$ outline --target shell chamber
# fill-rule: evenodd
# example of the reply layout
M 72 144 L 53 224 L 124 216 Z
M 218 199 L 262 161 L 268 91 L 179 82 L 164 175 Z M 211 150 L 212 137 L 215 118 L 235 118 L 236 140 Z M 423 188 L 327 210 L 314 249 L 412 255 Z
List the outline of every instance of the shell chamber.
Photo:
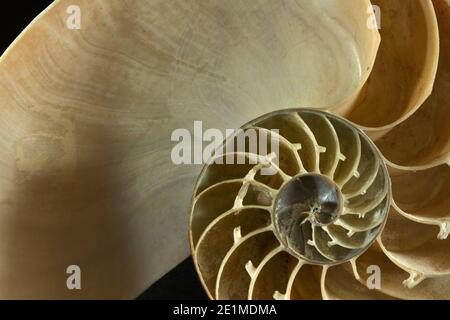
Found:
M 295 274 L 303 265 L 327 266 L 351 261 L 362 254 L 373 243 L 384 227 L 390 207 L 391 185 L 387 170 L 377 149 L 368 137 L 348 121 L 330 113 L 304 109 L 292 109 L 267 114 L 245 125 L 222 143 L 205 166 L 196 183 L 191 210 L 190 233 L 191 246 L 196 267 L 205 288 L 211 298 L 222 299 L 286 299 L 295 298 L 291 293 Z

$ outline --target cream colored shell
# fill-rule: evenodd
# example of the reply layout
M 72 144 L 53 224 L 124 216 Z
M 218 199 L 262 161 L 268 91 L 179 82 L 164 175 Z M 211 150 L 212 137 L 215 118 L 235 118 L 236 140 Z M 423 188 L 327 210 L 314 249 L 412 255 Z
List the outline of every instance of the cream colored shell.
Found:
M 353 279 L 347 264 L 330 267 L 323 273 L 321 267 L 304 265 L 293 280 L 291 298 L 447 298 L 450 253 L 447 238 L 449 230 L 449 107 L 449 2 L 445 0 L 375 0 L 382 12 L 381 29 L 367 28 L 370 2 L 366 0 L 276 0 L 249 1 L 137 0 L 57 0 L 30 24 L 0 58 L 0 244 L 0 298 L 133 298 L 188 256 L 188 211 L 192 188 L 201 168 L 193 165 L 176 166 L 170 161 L 171 133 L 178 128 L 192 129 L 193 120 L 203 120 L 205 127 L 223 129 L 237 127 L 266 113 L 292 107 L 316 107 L 346 116 L 373 138 L 386 159 L 392 179 L 393 207 L 378 245 L 371 246 L 356 262 L 355 269 L 360 273 L 360 282 Z M 382 291 L 367 291 L 363 285 L 366 267 L 373 264 L 383 266 L 384 281 Z M 83 291 L 68 291 L 66 285 L 66 267 L 78 263 L 83 270 Z M 68 7 L 74 5 L 81 9 L 81 30 L 67 29 Z M 418 285 L 413 290 L 405 289 L 401 282 L 409 277 L 408 286 Z M 414 231 L 423 236 L 411 241 Z M 402 225 L 411 225 L 408 232 L 403 232 Z M 415 188 L 404 189 L 413 180 Z
M 382 41 L 376 64 L 367 84 L 360 94 L 360 98 L 350 104 L 350 112 L 344 114 L 376 141 L 389 168 L 392 182 L 392 196 L 391 209 L 384 229 L 375 243 L 349 263 L 322 266 L 312 265 L 285 252 L 275 237 L 268 237 L 273 228 L 269 227 L 262 235 L 249 233 L 249 244 L 242 242 L 243 249 L 230 250 L 223 261 L 215 282 L 212 287 L 205 277 L 204 270 L 211 271 L 206 252 L 199 243 L 193 250 L 200 277 L 211 298 L 292 299 L 450 299 L 450 250 L 448 236 L 450 232 L 450 168 L 450 144 L 448 96 L 448 57 L 450 52 L 449 31 L 450 3 L 445 0 L 429 1 L 373 1 L 381 7 L 388 26 L 381 30 Z M 423 29 L 424 41 L 411 40 L 409 49 L 401 49 L 398 36 L 409 32 L 411 27 L 403 28 L 417 23 L 429 27 Z M 368 289 L 369 271 L 372 266 L 380 266 L 382 277 L 382 286 L 377 290 Z M 439 55 L 436 47 L 439 42 L 432 30 L 436 30 L 438 24 L 440 31 L 440 53 L 439 68 L 433 55 Z M 407 7 L 408 17 L 406 24 L 395 23 L 395 19 L 402 15 L 401 9 Z M 413 50 L 414 56 L 405 52 L 420 44 L 428 44 Z M 239 263 L 243 263 L 247 279 L 239 273 L 242 269 Z M 403 72 L 411 68 L 417 71 L 406 72 L 409 78 L 405 80 Z M 417 58 L 423 59 L 424 63 L 408 63 Z M 431 86 L 436 72 L 436 83 L 433 92 Z M 214 272 L 207 272 L 206 277 L 214 276 Z M 265 241 L 270 245 L 261 245 Z
M 60 0 L 55 2 L 32 23 L 3 55 L 0 64 L 0 200 L 1 206 L 0 224 L 2 239 L 0 249 L 0 298 L 133 298 L 190 254 L 187 240 L 188 210 L 192 188 L 201 165 L 175 165 L 171 160 L 171 133 L 178 128 L 192 129 L 195 120 L 202 120 L 204 128 L 233 128 L 284 105 L 336 106 L 349 100 L 364 84 L 373 65 L 380 40 L 378 30 L 366 28 L 368 0 L 273 1 L 223 0 Z M 83 291 L 67 291 L 65 269 L 71 264 L 79 264 L 83 272 Z M 68 7 L 78 5 L 81 13 L 81 30 L 67 29 Z

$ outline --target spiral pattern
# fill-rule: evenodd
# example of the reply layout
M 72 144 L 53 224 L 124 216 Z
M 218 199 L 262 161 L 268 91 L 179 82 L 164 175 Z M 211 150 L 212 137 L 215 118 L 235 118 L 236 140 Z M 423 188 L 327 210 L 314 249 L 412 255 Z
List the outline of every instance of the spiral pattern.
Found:
M 189 208 L 192 187 L 200 169 L 189 164 L 175 165 L 170 158 L 173 144 L 169 137 L 180 128 L 189 129 L 199 118 L 207 127 L 225 130 L 269 112 L 297 105 L 325 109 L 351 121 L 369 136 L 383 155 L 382 161 L 370 155 L 367 168 L 356 168 L 356 148 L 361 148 L 359 163 L 364 163 L 364 136 L 355 141 L 354 130 L 338 129 L 343 122 L 325 114 L 332 127 L 304 111 L 299 117 L 305 122 L 259 119 L 257 133 L 285 125 L 285 131 L 271 134 L 279 138 L 281 151 L 274 159 L 271 151 L 232 153 L 229 158 L 253 161 L 229 166 L 208 165 L 197 185 L 191 235 L 195 263 L 211 298 L 292 299 L 450 299 L 450 164 L 450 0 L 287 0 L 265 1 L 119 0 L 113 1 L 57 0 L 31 23 L 0 58 L 0 144 L 2 227 L 0 297 L 11 299 L 133 298 L 188 256 L 186 212 Z M 385 190 L 381 181 L 375 190 L 368 187 L 378 182 L 374 167 L 387 165 L 392 183 L 391 209 L 384 225 L 385 212 L 377 207 L 364 214 L 369 204 L 361 201 L 372 192 Z M 84 290 L 69 291 L 61 277 L 67 266 L 82 261 Z M 67 9 L 77 4 L 82 11 L 82 28 L 76 31 L 66 27 Z M 383 284 L 375 290 L 366 286 L 373 266 L 380 266 Z M 310 189 L 302 207 L 290 190 Z M 379 20 L 367 25 L 369 5 L 377 5 Z M 289 207 L 299 214 L 293 222 L 282 215 Z M 346 203 L 346 197 L 367 187 L 367 192 Z M 275 169 L 276 175 L 261 175 L 262 169 Z M 389 190 L 378 206 L 383 207 L 391 196 Z M 370 240 L 384 227 L 369 249 Z M 304 226 L 290 228 L 296 222 Z
M 390 205 L 390 179 L 383 161 L 375 146 L 365 134 L 347 121 L 337 116 L 325 112 L 301 109 L 270 113 L 251 122 L 225 141 L 202 172 L 196 185 L 191 214 L 191 240 L 199 272 L 210 296 L 220 299 L 290 297 L 290 292 L 280 296 L 279 287 L 267 287 L 265 273 L 275 275 L 273 279 L 295 273 L 301 265 L 308 263 L 314 265 L 332 265 L 351 260 L 360 255 L 372 244 L 383 228 Z M 251 137 L 256 138 L 258 148 L 253 148 Z M 283 266 L 283 270 L 275 273 L 270 271 Z

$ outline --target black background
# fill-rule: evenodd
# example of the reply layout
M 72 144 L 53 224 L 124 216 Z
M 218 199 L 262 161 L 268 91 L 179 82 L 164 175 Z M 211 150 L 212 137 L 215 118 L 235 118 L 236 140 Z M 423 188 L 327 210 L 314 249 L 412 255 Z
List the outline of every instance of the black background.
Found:
M 186 300 L 191 300 L 208 299 L 201 286 L 191 258 L 188 258 L 156 283 L 146 290 L 138 299 L 142 300 L 149 299 L 163 299 Z M 5 1 L 1 4 L 0 13 L 0 52 L 3 53 L 12 42 L 33 19 L 49 5 L 53 2 L 49 0 L 22 0 L 20 1 L 16 0 L 14 1 Z

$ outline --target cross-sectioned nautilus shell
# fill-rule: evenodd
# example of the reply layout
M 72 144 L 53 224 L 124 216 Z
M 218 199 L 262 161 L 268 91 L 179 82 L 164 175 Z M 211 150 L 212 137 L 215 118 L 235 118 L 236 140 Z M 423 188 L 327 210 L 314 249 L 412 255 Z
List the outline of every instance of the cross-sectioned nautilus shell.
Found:
M 191 243 L 194 260 L 202 283 L 211 298 L 224 299 L 450 299 L 450 249 L 448 237 L 450 232 L 450 141 L 449 122 L 450 110 L 448 102 L 450 41 L 447 35 L 449 31 L 450 4 L 447 0 L 398 2 L 381 0 L 373 2 L 381 7 L 386 25 L 381 30 L 382 40 L 376 63 L 367 83 L 356 100 L 341 109 L 352 124 L 332 115 L 304 109 L 280 111 L 259 118 L 244 126 L 242 130 L 258 130 L 279 129 L 279 166 L 274 165 L 271 155 L 246 155 L 260 161 L 246 166 L 223 162 L 207 164 L 199 177 L 195 188 L 191 210 Z M 374 267 L 381 271 L 382 285 L 376 288 L 369 287 L 367 280 Z M 258 172 L 266 166 L 274 166 L 279 173 L 270 179 Z M 412 25 L 423 27 L 415 39 L 409 39 Z M 405 23 L 398 23 L 399 16 L 408 14 Z M 356 127 L 368 134 L 345 134 L 341 132 L 359 132 Z M 397 40 L 408 34 L 406 43 Z M 411 56 L 404 50 L 413 50 L 416 54 Z M 439 26 L 440 42 L 436 31 Z M 376 143 L 377 149 L 368 137 Z
M 0 58 L 0 298 L 134 298 L 189 255 L 188 227 L 192 190 L 202 165 L 175 164 L 171 158 L 173 132 L 181 128 L 190 130 L 194 121 L 202 120 L 204 127 L 222 130 L 237 128 L 261 116 L 289 108 L 303 108 L 296 113 L 303 120 L 303 144 L 284 131 L 278 133 L 282 155 L 276 175 L 260 177 L 256 174 L 246 196 L 254 195 L 263 208 L 248 210 L 241 218 L 242 226 L 231 233 L 207 232 L 210 220 L 196 220 L 190 225 L 195 261 L 211 297 L 249 297 L 246 284 L 251 282 L 252 298 L 331 299 L 450 298 L 450 107 L 450 1 L 445 0 L 56 0 L 29 25 Z M 202 178 L 196 196 L 203 192 L 218 201 L 197 199 L 196 217 L 212 217 L 211 206 L 222 204 L 242 183 L 229 183 L 208 194 L 206 184 L 223 180 L 218 172 Z M 206 260 L 216 266 L 221 264 L 228 244 L 240 243 L 257 226 L 269 228 L 271 220 L 273 231 L 261 233 L 239 248 L 256 256 L 230 255 L 226 268 L 242 263 L 244 267 L 220 270 L 222 282 L 216 289 L 214 268 L 204 271 Z M 66 268 L 73 264 L 82 267 L 83 291 L 66 290 Z M 382 273 L 381 289 L 369 291 L 365 284 L 370 266 L 379 266 Z M 281 244 L 287 249 L 264 260 L 264 267 L 258 268 L 268 247 L 260 244 Z M 290 188 L 310 190 L 303 196 L 309 206 L 296 206 L 298 199 L 290 197 Z M 292 207 L 301 211 L 294 217 L 304 229 L 293 229 L 285 210 Z M 66 24 L 76 8 L 81 16 L 79 29 Z M 373 5 L 379 8 L 381 25 L 374 25 Z M 276 121 L 276 126 L 298 125 L 298 121 Z M 230 287 L 233 271 L 241 278 Z M 284 183 L 288 176 L 299 177 L 290 184 Z M 362 201 L 373 197 L 376 207 Z M 270 197 L 280 187 L 279 197 Z M 366 188 L 366 193 L 348 198 Z M 231 227 L 235 220 L 223 220 Z
M 353 100 L 366 81 L 373 67 L 380 41 L 379 30 L 367 28 L 369 0 L 264 0 L 260 1 L 238 0 L 58 0 L 36 18 L 1 57 L 0 66 L 0 198 L 2 209 L 0 224 L 3 245 L 0 249 L 0 298 L 133 298 L 188 256 L 190 248 L 186 240 L 191 189 L 202 166 L 193 164 L 175 165 L 171 159 L 171 134 L 178 128 L 191 129 L 194 121 L 202 120 L 205 127 L 222 129 L 233 128 L 284 105 L 312 105 L 323 108 L 343 105 Z M 83 291 L 67 291 L 65 269 L 72 264 L 79 264 L 83 272 Z M 81 16 L 80 29 L 67 28 L 72 8 L 78 8 Z

